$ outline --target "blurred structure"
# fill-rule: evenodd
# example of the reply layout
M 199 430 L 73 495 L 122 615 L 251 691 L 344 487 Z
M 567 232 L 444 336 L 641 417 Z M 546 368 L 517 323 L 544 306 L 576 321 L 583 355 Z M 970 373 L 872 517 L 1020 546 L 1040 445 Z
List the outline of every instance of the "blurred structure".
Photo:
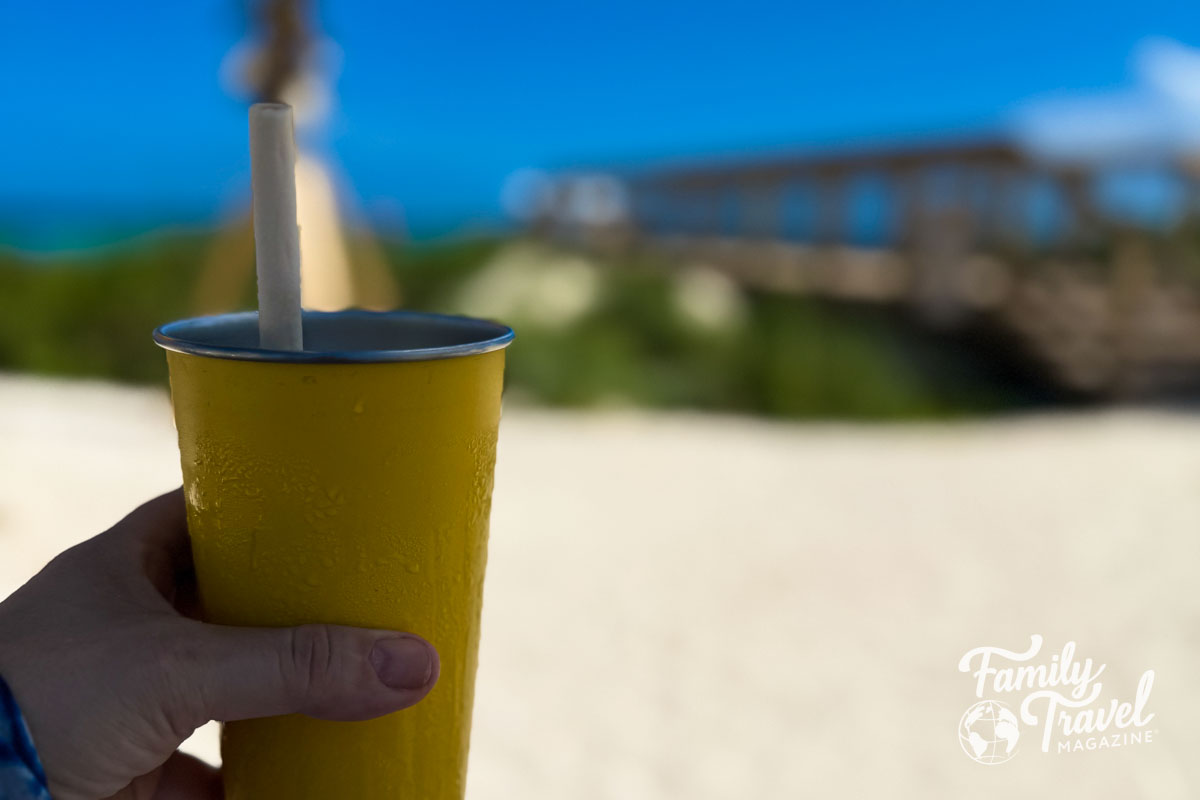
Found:
M 398 304 L 398 290 L 373 239 L 365 235 L 357 236 L 352 259 L 338 205 L 329 157 L 322 157 L 308 140 L 327 118 L 333 102 L 332 82 L 319 54 L 323 42 L 313 30 L 308 0 L 267 0 L 249 7 L 254 15 L 251 37 L 231 51 L 225 68 L 232 93 L 247 92 L 252 102 L 285 102 L 293 106 L 297 130 L 297 210 L 300 230 L 302 300 L 305 307 L 317 310 L 337 310 L 348 307 L 391 308 Z M 254 274 L 253 232 L 249 219 L 233 224 L 217 242 L 196 291 L 195 307 L 199 314 L 233 309 Z
M 1197 161 L 1184 159 L 1090 163 L 1041 160 L 1006 140 L 998 140 L 862 150 L 653 170 L 623 177 L 563 174 L 527 204 L 530 228 L 554 238 L 605 250 L 647 250 L 667 256 L 667 264 L 712 266 L 747 288 L 818 295 L 861 303 L 905 304 L 922 323 L 947 331 L 984 328 L 1019 351 L 1067 392 L 1108 399 L 1142 399 L 1196 392 L 1200 387 L 1200 181 Z M 1132 219 L 1109 207 L 1132 176 L 1170 200 L 1153 215 Z

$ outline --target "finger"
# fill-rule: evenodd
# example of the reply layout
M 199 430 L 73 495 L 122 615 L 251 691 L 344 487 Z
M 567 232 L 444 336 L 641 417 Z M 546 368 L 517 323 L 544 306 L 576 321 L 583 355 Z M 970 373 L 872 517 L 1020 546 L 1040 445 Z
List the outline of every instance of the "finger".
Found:
M 116 526 L 123 536 L 129 539 L 137 549 L 139 560 L 145 575 L 164 597 L 172 598 L 179 575 L 188 576 L 192 571 L 192 558 L 186 523 L 186 514 L 182 488 L 178 488 L 154 499 L 137 508 Z
M 426 696 L 438 679 L 440 664 L 436 649 L 420 636 L 398 632 L 325 625 L 308 625 L 295 628 L 241 628 L 199 624 L 188 628 L 185 646 L 187 657 L 178 675 L 194 690 L 179 695 L 195 698 L 190 721 L 197 725 L 212 719 L 224 721 L 296 713 L 332 720 L 364 720 L 409 707 Z
M 223 786 L 219 770 L 192 756 L 176 751 L 164 765 L 153 800 L 218 800 L 224 797 Z
M 155 548 L 166 549 L 176 548 L 181 541 L 186 541 L 186 514 L 182 487 L 178 487 L 144 503 L 125 516 L 112 530 L 122 536 L 148 545 Z
M 221 800 L 224 796 L 223 784 L 219 770 L 189 755 L 177 751 L 172 754 L 162 766 L 133 780 L 127 787 L 111 796 L 108 800 Z
M 178 599 L 180 587 L 186 588 L 194 582 L 191 548 L 187 532 L 186 515 L 182 487 L 151 500 L 138 507 L 104 534 L 94 540 L 98 545 L 115 544 L 120 548 L 111 555 L 115 570 L 134 580 L 148 580 L 159 595 L 174 604 Z
M 182 487 L 154 498 L 136 508 L 108 530 L 85 543 L 91 553 L 98 555 L 102 559 L 126 570 L 132 565 L 138 573 L 145 576 L 164 594 L 169 594 L 173 586 L 175 573 L 190 571 L 192 565 Z

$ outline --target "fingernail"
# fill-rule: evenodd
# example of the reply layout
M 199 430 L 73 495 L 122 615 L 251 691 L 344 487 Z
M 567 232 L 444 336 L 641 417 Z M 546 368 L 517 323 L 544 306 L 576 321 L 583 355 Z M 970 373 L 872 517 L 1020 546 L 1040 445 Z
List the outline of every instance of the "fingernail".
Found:
M 431 677 L 433 663 L 428 645 L 422 641 L 412 637 L 397 637 L 378 640 L 373 647 L 370 657 L 370 661 L 382 683 L 393 689 L 416 689 L 424 687 Z

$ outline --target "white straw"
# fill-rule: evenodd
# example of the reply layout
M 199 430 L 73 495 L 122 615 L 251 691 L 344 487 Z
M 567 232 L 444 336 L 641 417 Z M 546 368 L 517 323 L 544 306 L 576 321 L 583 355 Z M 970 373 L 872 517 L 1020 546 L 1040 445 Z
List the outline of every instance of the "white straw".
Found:
M 260 348 L 277 350 L 302 350 L 299 230 L 297 224 L 294 133 L 292 109 L 289 105 L 276 103 L 257 103 L 250 108 L 249 119 L 258 292 Z

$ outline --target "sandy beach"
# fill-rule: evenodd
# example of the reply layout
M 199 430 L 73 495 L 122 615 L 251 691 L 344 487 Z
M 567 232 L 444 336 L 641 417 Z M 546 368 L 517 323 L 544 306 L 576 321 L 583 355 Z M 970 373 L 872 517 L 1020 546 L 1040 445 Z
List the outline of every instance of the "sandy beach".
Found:
M 1200 553 L 1200 416 L 1128 411 L 911 426 L 805 425 L 687 414 L 567 413 L 507 407 L 501 431 L 469 790 L 471 800 L 577 800 L 1004 797 L 1193 798 L 1200 792 L 1200 735 L 1191 722 L 1200 716 L 1200 597 L 1195 580 Z M 109 526 L 134 505 L 180 482 L 168 397 L 156 390 L 0 375 L 0 597 L 7 595 L 58 551 Z M 1132 700 L 1142 673 L 1154 669 L 1152 742 L 1086 752 L 1041 752 L 1041 730 L 1022 726 L 1019 749 L 1007 763 L 984 767 L 967 757 L 956 734 L 963 712 L 977 700 L 974 679 L 957 669 L 964 652 L 985 645 L 1024 650 L 1034 633 L 1044 637 L 1046 658 L 1074 640 L 1080 656 L 1105 664 L 1102 699 Z M 189 740 L 188 750 L 218 760 L 214 725 Z

